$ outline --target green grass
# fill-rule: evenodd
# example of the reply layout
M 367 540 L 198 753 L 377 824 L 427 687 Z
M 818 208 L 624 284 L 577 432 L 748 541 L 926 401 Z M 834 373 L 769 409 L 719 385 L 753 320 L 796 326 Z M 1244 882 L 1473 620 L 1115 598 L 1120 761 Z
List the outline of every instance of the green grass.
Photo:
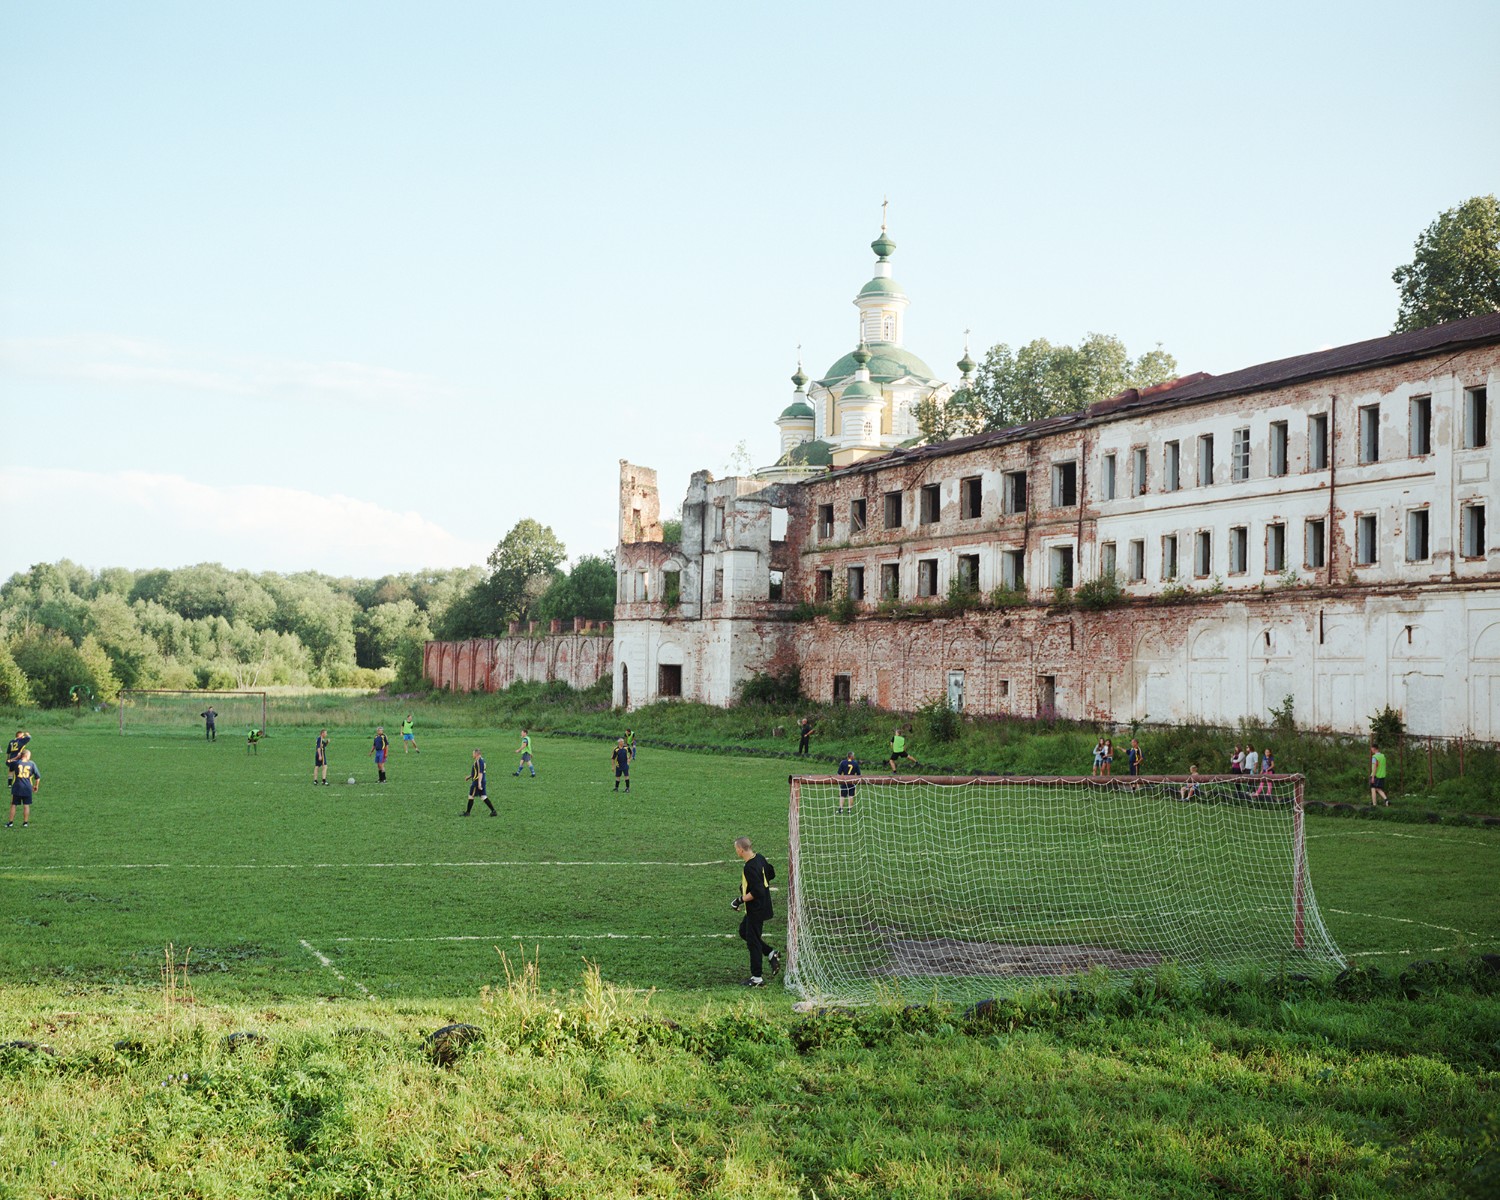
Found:
M 0 1038 L 43 1041 L 57 1054 L 0 1049 L 0 1196 L 955 1196 L 1482 1195 L 1497 1181 L 1495 1087 L 1500 1071 L 1500 1001 L 1479 955 L 1500 951 L 1499 835 L 1489 829 L 1308 818 L 1309 865 L 1327 927 L 1358 970 L 1343 979 L 1191 979 L 1172 971 L 1005 993 L 986 1009 L 880 1007 L 797 1016 L 784 989 L 743 993 L 744 955 L 727 902 L 739 879 L 731 839 L 748 832 L 779 866 L 786 862 L 787 761 L 755 755 L 642 748 L 630 798 L 612 793 L 607 741 L 535 735 L 539 779 L 511 778 L 518 727 L 482 728 L 497 708 L 441 703 L 418 707 L 419 756 L 395 752 L 389 785 L 377 787 L 366 749 L 374 722 L 395 729 L 406 704 L 308 699 L 297 729 L 272 716 L 272 735 L 253 757 L 233 731 L 207 746 L 197 725 L 142 725 L 119 737 L 110 714 L 31 722 L 45 783 L 30 827 L 0 837 Z M 432 1064 L 421 1039 L 453 1019 L 477 1024 L 485 1040 L 451 1068 Z M 486 750 L 499 817 L 460 818 L 473 746 Z M 313 732 L 323 722 L 334 727 L 330 777 L 359 784 L 310 785 Z M 223 1038 L 238 1029 L 265 1036 L 233 1053 Z M 164 948 L 189 965 L 164 987 Z

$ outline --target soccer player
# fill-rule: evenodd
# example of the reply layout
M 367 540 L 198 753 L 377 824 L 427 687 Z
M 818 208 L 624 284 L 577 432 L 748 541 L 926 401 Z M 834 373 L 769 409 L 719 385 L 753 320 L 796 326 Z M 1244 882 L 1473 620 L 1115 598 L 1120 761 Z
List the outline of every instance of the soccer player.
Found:
M 808 716 L 802 716 L 799 722 L 799 744 L 796 754 L 803 757 L 810 753 L 809 745 L 811 735 L 813 731 L 813 724 Z
M 629 758 L 633 762 L 636 756 L 636 739 L 633 730 L 627 729 L 625 737 L 626 746 L 629 752 Z
M 630 753 L 625 737 L 617 738 L 617 742 L 611 756 L 614 766 L 615 781 L 613 790 L 617 793 L 620 789 L 620 780 L 624 778 L 626 795 L 630 793 L 630 779 L 629 775 L 630 759 Z
M 528 731 L 523 728 L 521 732 L 521 743 L 515 752 L 520 755 L 520 761 L 516 770 L 512 775 L 519 777 L 523 769 L 529 768 L 531 777 L 536 777 L 531 747 L 531 741 Z
M 325 787 L 328 783 L 327 776 L 327 749 L 329 742 L 328 732 L 326 728 L 321 731 L 316 740 L 313 779 L 315 785 L 319 783 L 319 772 L 321 768 L 321 782 Z
M 486 763 L 477 747 L 473 752 L 473 764 L 469 778 L 470 786 L 467 806 L 462 815 L 466 817 L 471 815 L 475 799 L 482 799 L 489 810 L 490 817 L 498 816 L 497 811 L 487 795 L 486 778 Z
M 8 742 L 6 752 L 7 787 L 13 784 L 16 778 L 16 766 L 20 759 L 21 755 L 31 740 L 31 735 L 26 731 L 18 729 L 15 737 Z
M 1376 744 L 1372 742 L 1370 748 L 1370 775 L 1369 780 L 1372 809 L 1382 802 L 1388 807 L 1390 803 L 1386 789 L 1387 760 Z
M 414 723 L 412 715 L 408 712 L 402 726 L 402 737 L 404 745 L 404 753 L 410 753 L 414 748 L 420 755 L 420 749 L 416 746 L 414 732 Z
M 200 717 L 205 720 L 205 732 L 206 740 L 216 741 L 216 722 L 217 714 L 214 707 L 210 706 L 200 713 Z
M 386 773 L 386 765 L 390 743 L 388 738 L 384 733 L 383 727 L 377 727 L 371 750 L 378 772 L 378 783 L 384 784 L 387 780 Z
M 901 760 L 909 760 L 915 767 L 921 764 L 906 750 L 906 741 L 901 727 L 896 727 L 890 745 L 889 769 L 893 772 L 897 772 L 897 763 Z
M 768 883 L 776 877 L 774 870 L 764 857 L 754 851 L 750 837 L 739 837 L 733 845 L 743 863 L 740 894 L 732 903 L 732 908 L 743 913 L 738 935 L 746 942 L 749 953 L 751 975 L 745 982 L 746 987 L 763 987 L 762 962 L 764 957 L 769 963 L 772 973 L 779 972 L 781 965 L 779 953 L 763 941 L 762 931 L 765 921 L 772 917 L 773 910 Z
M 1133 777 L 1139 775 L 1144 761 L 1144 756 L 1137 739 L 1132 738 L 1126 753 L 1128 774 Z
M 847 811 L 852 814 L 857 786 L 854 782 L 840 782 L 839 787 L 839 798 L 837 812 L 841 815 Z M 837 774 L 842 777 L 856 777 L 862 774 L 860 764 L 851 751 L 847 753 L 838 765 Z
M 11 785 L 11 803 L 6 828 L 12 828 L 17 805 L 21 804 L 23 812 L 23 828 L 28 827 L 30 810 L 35 791 L 39 789 L 41 777 L 40 772 L 32 761 L 29 749 L 22 749 L 16 764 L 14 780 Z
M 263 736 L 263 732 L 257 728 L 251 727 L 248 732 L 247 737 L 247 753 L 254 753 L 258 756 L 258 744 Z

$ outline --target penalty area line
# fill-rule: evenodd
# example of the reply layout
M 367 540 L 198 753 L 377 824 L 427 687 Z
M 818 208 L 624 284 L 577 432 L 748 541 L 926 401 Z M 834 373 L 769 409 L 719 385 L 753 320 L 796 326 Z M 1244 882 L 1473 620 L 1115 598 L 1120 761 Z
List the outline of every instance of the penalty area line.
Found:
M 416 937 L 350 936 L 334 938 L 339 943 L 412 943 L 428 942 L 511 941 L 532 942 L 546 940 L 578 941 L 592 940 L 724 940 L 737 938 L 739 934 L 634 934 L 606 932 L 586 934 L 498 934 L 476 935 L 439 935 Z
M 198 870 L 267 870 L 497 868 L 598 867 L 618 868 L 655 867 L 701 868 L 725 866 L 729 860 L 679 861 L 535 860 L 527 861 L 504 860 L 478 861 L 398 862 L 233 863 L 108 863 L 36 865 L 32 864 L 0 865 L 0 874 L 38 871 L 151 870 L 163 869 Z
M 300 945 L 319 961 L 321 965 L 340 981 L 356 988 L 367 997 L 371 997 L 370 991 L 358 981 L 350 980 L 334 966 L 332 961 L 325 955 L 314 947 L 306 939 L 299 939 Z

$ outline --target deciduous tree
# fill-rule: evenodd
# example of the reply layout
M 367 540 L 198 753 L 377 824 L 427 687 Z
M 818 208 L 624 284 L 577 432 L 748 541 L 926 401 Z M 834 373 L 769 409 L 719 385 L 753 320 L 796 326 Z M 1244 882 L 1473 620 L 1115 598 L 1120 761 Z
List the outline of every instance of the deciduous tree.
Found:
M 1474 197 L 1440 215 L 1417 239 L 1413 261 L 1396 268 L 1391 277 L 1400 290 L 1399 310 L 1394 332 L 1405 332 L 1445 322 L 1500 311 L 1500 202 L 1494 194 Z

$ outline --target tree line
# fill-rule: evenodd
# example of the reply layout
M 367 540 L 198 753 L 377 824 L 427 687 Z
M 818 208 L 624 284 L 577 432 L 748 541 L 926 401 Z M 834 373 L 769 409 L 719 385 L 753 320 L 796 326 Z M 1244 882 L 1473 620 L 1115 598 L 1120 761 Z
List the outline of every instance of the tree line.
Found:
M 245 689 L 281 686 L 421 688 L 424 642 L 504 634 L 511 620 L 562 617 L 610 618 L 614 607 L 613 557 L 584 555 L 565 571 L 565 549 L 549 528 L 529 519 L 519 522 L 491 554 L 486 566 L 429 570 L 362 579 L 305 572 L 287 574 L 229 569 L 217 563 L 145 571 L 112 566 L 96 572 L 66 559 L 17 572 L 0 589 L 0 704 L 58 706 L 84 702 L 110 703 L 122 688 Z

